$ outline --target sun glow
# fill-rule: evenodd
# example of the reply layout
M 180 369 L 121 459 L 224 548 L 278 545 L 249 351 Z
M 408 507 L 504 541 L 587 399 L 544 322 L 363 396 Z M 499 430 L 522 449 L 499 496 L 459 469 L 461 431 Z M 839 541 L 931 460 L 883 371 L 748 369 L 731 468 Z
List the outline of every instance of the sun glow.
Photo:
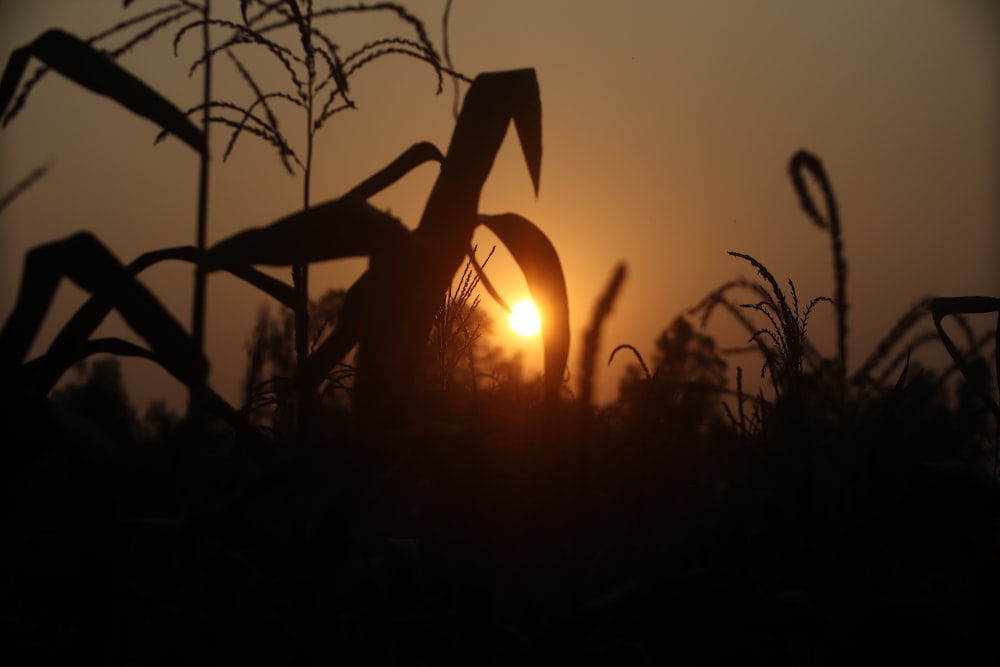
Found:
M 525 300 L 514 305 L 512 311 L 509 316 L 509 321 L 512 328 L 516 333 L 522 336 L 531 336 L 537 334 L 540 330 L 540 320 L 538 312 L 534 304 L 529 300 Z

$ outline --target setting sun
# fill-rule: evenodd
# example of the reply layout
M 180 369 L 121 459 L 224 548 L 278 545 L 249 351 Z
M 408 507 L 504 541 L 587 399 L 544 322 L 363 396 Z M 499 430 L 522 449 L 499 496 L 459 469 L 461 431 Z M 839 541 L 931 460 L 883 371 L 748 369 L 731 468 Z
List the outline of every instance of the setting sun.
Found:
M 538 312 L 534 304 L 529 300 L 525 300 L 514 305 L 509 317 L 510 324 L 513 330 L 518 334 L 524 336 L 531 336 L 537 334 L 540 330 L 540 320 Z

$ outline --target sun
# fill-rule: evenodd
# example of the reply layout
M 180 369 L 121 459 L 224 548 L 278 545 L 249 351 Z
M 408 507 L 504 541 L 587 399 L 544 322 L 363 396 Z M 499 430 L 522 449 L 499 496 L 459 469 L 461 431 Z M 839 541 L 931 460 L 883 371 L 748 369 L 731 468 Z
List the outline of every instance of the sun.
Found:
M 529 300 L 524 300 L 514 305 L 512 311 L 509 316 L 510 325 L 515 332 L 522 336 L 531 336 L 537 334 L 540 330 L 540 320 L 538 312 L 533 302 Z

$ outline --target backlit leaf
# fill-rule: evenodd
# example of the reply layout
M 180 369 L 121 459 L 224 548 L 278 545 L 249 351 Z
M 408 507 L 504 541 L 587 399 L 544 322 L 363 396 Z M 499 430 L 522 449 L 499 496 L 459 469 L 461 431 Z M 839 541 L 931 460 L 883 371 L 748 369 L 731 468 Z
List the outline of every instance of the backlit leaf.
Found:
M 570 338 L 568 297 L 564 276 L 557 253 L 546 235 L 530 221 L 516 214 L 479 215 L 480 223 L 492 231 L 510 251 L 524 274 L 532 298 L 541 313 L 542 331 L 545 350 L 545 383 L 547 400 L 552 401 L 557 399 L 568 356 Z

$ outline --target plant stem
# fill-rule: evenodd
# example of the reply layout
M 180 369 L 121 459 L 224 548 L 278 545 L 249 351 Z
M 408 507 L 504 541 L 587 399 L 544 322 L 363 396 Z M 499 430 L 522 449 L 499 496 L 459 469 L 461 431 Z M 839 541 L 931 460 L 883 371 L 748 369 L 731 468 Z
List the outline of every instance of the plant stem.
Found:
M 209 113 L 211 96 L 211 59 L 206 59 L 203 77 L 203 101 L 202 128 L 205 143 L 200 157 L 197 216 L 196 244 L 200 255 L 205 250 L 207 233 L 209 174 L 209 160 L 208 145 L 210 121 Z M 195 267 L 195 279 L 193 301 L 192 334 L 198 353 L 204 354 L 204 341 L 206 298 L 206 273 L 200 258 Z M 195 427 L 196 438 L 200 437 L 203 399 L 206 378 L 203 378 L 192 386 L 190 397 L 189 414 Z M 211 14 L 211 0 L 205 0 L 202 31 L 204 53 L 209 53 L 211 48 L 209 29 L 209 21 Z
M 293 283 L 297 291 L 298 301 L 295 316 L 296 320 L 295 333 L 297 403 L 298 406 L 297 435 L 300 445 L 304 445 L 309 421 L 311 398 L 304 370 L 309 351 L 309 315 L 308 264 L 298 264 L 293 267 Z M 314 113 L 315 71 L 314 56 L 311 46 L 311 6 L 305 18 L 304 43 L 307 70 L 306 129 L 307 144 L 303 184 L 303 211 L 310 209 L 310 192 L 314 137 Z

